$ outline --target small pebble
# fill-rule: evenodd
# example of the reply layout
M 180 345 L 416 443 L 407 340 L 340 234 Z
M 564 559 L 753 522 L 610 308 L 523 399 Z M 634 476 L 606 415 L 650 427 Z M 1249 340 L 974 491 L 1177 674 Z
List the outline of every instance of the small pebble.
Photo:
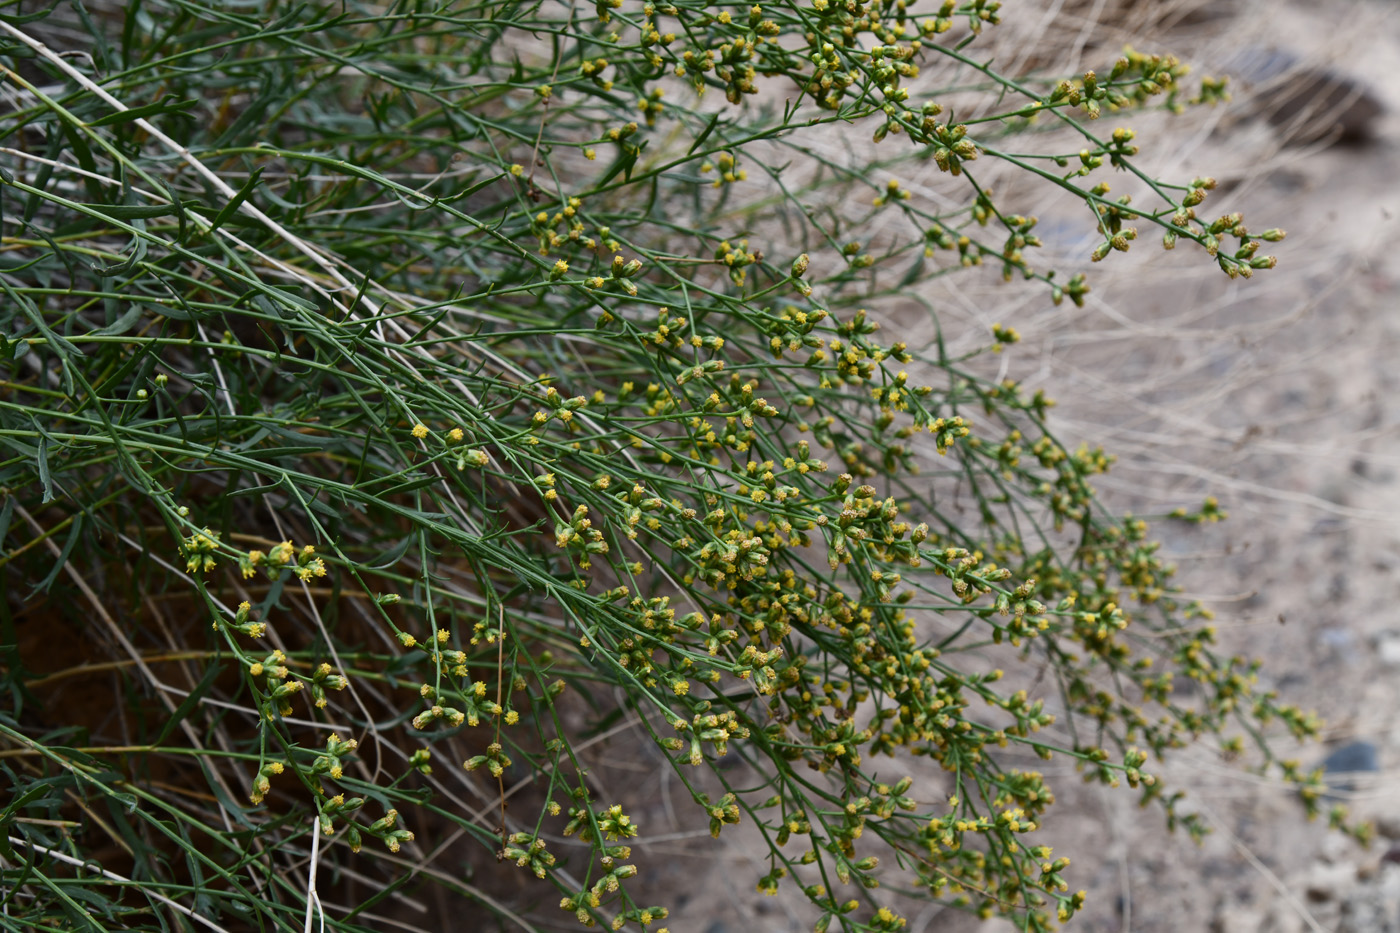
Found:
M 1354 782 L 1345 779 L 1333 780 L 1330 776 L 1380 771 L 1379 753 L 1376 745 L 1368 741 L 1358 740 L 1339 747 L 1333 751 L 1321 762 L 1320 766 L 1328 777 L 1323 778 L 1331 790 L 1349 793 L 1356 789 Z M 1323 795 L 1324 799 L 1335 802 L 1341 798 L 1329 793 Z

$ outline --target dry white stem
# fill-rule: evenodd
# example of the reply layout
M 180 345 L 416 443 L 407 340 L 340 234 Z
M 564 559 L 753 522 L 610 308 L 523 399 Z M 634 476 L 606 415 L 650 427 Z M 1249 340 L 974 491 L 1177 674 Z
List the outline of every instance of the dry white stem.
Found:
M 306 910 L 304 924 L 304 933 L 312 933 L 313 923 L 313 912 L 320 917 L 320 930 L 324 933 L 325 923 L 324 909 L 319 898 L 316 885 L 321 831 L 318 818 L 312 817 L 311 835 L 312 839 L 308 870 Z
M 136 882 L 129 878 L 96 866 L 90 861 L 74 858 L 57 850 L 24 839 L 8 836 L 8 841 L 11 845 L 20 846 L 36 851 L 65 864 L 98 874 L 107 879 L 118 883 L 137 886 L 143 895 L 157 901 L 186 916 L 197 923 L 218 933 L 230 933 L 226 929 L 166 896 L 159 893 L 148 883 Z

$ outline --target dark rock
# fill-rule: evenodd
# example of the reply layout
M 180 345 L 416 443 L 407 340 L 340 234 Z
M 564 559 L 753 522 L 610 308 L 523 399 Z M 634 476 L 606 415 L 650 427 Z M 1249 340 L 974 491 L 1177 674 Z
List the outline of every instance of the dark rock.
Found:
M 1324 778 L 1330 790 L 1349 793 L 1355 790 L 1355 783 L 1340 777 L 1345 775 L 1380 771 L 1379 751 L 1374 743 L 1364 741 L 1355 741 L 1333 750 L 1319 765 L 1324 770 Z M 1335 801 L 1337 797 L 1329 793 L 1323 798 Z M 1333 775 L 1340 776 L 1333 780 Z
M 1323 760 L 1321 767 L 1328 773 L 1374 772 L 1380 769 L 1377 745 L 1367 741 L 1354 741 L 1333 751 Z
M 1262 116 L 1274 125 L 1283 128 L 1288 141 L 1302 144 L 1327 141 L 1355 144 L 1372 139 L 1377 121 L 1385 109 L 1376 94 L 1361 81 L 1332 68 L 1305 64 L 1297 53 L 1282 49 L 1253 46 L 1246 48 L 1227 62 L 1226 71 L 1249 92 L 1243 104 L 1249 116 Z

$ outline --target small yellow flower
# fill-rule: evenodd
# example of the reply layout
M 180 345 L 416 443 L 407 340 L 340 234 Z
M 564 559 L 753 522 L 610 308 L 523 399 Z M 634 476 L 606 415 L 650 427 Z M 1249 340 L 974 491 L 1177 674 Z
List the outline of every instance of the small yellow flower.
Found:
M 426 438 L 430 430 L 421 422 L 414 425 L 411 432 L 413 437 L 420 439 Z

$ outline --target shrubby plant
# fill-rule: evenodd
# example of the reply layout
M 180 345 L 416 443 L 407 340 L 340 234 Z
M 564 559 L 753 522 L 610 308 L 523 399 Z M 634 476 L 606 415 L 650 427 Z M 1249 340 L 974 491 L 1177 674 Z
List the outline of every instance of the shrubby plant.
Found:
M 757 889 L 802 891 L 820 930 L 898 930 L 910 899 L 939 899 L 1041 931 L 1081 907 L 1066 859 L 1053 854 L 1052 789 L 1015 754 L 1073 759 L 1087 780 L 1132 786 L 1193 834 L 1203 829 L 1153 774 L 1155 761 L 1201 735 L 1268 753 L 1268 729 L 1311 735 L 1317 721 L 1256 687 L 1256 663 L 1218 651 L 1203 608 L 1181 599 L 1144 521 L 1102 508 L 1091 485 L 1112 456 L 1060 443 L 1047 416 L 1051 400 L 984 365 L 1018 336 L 998 325 L 973 353 L 950 353 L 946 334 L 919 346 L 881 327 L 880 316 L 943 273 L 978 265 L 1039 284 L 1049 302 L 1082 302 L 1089 281 L 1036 267 L 1036 219 L 993 197 L 981 169 L 998 160 L 1081 201 L 1097 262 L 1147 236 L 1190 246 L 1233 278 L 1274 266 L 1261 247 L 1284 236 L 1208 208 L 1211 179 L 1157 180 L 1136 168 L 1132 112 L 1219 100 L 1224 81 L 1192 81 L 1176 58 L 1130 50 L 1077 77 L 1001 74 L 979 57 L 979 39 L 1012 12 L 993 2 L 443 2 L 142 2 L 3 5 L 3 303 L 4 679 L 14 707 L 2 717 L 4 925 L 10 929 L 381 928 L 394 895 L 434 883 L 519 926 L 665 927 L 667 909 L 639 899 L 647 827 L 588 777 L 587 747 L 622 721 L 654 742 L 714 834 L 751 831 L 768 867 Z M 534 911 L 475 884 L 441 854 L 463 839 L 557 891 Z M 78 682 L 106 691 L 99 717 L 60 689 Z M 941 765 L 947 784 L 906 776 L 921 757 Z M 934 188 L 898 180 L 932 164 L 942 175 Z M 1316 808 L 1316 779 L 1281 764 Z M 1108 192 L 1119 176 L 1145 189 L 1138 200 Z M 1008 673 L 983 663 L 1002 644 Z M 1215 502 L 1179 518 L 1218 519 Z

